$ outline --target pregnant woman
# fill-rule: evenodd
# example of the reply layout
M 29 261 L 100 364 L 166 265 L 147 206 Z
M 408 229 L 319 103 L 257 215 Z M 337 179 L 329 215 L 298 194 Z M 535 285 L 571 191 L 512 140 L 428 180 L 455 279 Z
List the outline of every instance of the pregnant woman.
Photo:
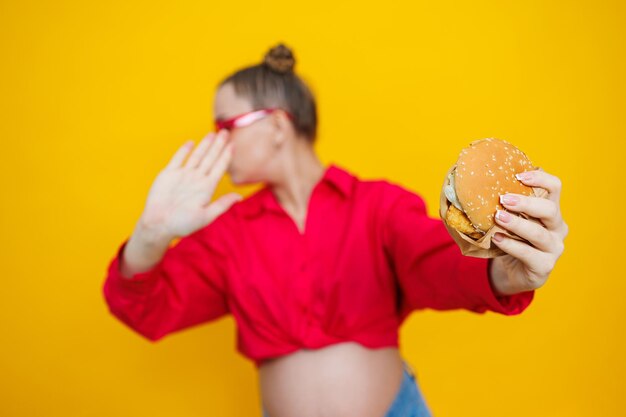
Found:
M 237 350 L 257 366 L 264 417 L 390 417 L 431 415 L 411 365 L 399 355 L 398 328 L 416 309 L 490 311 L 506 315 L 520 314 L 531 304 L 535 290 L 544 285 L 562 251 L 568 229 L 559 212 L 560 179 L 544 171 L 530 171 L 521 179 L 526 185 L 545 188 L 549 193 L 548 199 L 514 195 L 504 204 L 511 214 L 497 223 L 527 240 L 530 244 L 505 237 L 494 243 L 507 254 L 493 259 L 464 257 L 440 219 L 429 218 L 423 198 L 403 186 L 383 179 L 363 179 L 336 163 L 323 165 L 313 149 L 317 133 L 316 100 L 306 84 L 294 71 L 295 59 L 290 49 L 281 43 L 268 51 L 261 63 L 237 71 L 219 84 L 214 101 L 215 132 L 209 133 L 196 147 L 192 141 L 182 144 L 153 182 L 141 215 L 131 235 L 121 245 L 109 265 L 102 291 L 112 314 L 142 336 L 155 341 L 171 333 L 232 314 L 237 326 Z M 246 198 L 230 192 L 213 201 L 214 190 L 226 172 L 234 184 L 263 183 L 263 187 Z M 513 214 L 518 211 L 541 220 L 543 226 Z

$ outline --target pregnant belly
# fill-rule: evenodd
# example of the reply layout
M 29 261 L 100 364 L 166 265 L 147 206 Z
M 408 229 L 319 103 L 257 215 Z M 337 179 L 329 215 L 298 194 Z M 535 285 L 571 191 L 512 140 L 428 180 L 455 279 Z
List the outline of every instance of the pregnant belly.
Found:
M 390 347 L 371 349 L 354 342 L 345 342 L 313 350 L 302 350 L 264 362 L 259 369 L 259 381 L 263 406 L 269 417 L 382 417 L 390 407 L 401 385 L 403 374 L 403 363 L 397 347 Z

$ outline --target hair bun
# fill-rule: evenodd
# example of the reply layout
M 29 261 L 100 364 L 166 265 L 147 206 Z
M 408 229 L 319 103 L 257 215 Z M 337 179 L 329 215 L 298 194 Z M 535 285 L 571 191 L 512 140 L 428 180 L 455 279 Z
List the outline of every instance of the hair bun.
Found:
M 276 72 L 283 74 L 292 72 L 295 64 L 295 59 L 290 48 L 281 43 L 270 49 L 266 54 L 263 62 L 267 67 Z

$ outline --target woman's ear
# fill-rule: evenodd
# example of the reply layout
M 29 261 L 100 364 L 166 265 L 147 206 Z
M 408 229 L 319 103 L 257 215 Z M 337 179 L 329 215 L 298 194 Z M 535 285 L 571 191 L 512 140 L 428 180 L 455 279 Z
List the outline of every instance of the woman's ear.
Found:
M 272 119 L 273 124 L 274 123 L 275 127 L 285 133 L 292 128 L 291 123 L 289 118 L 283 110 L 278 110 L 271 113 Z
M 279 110 L 271 113 L 271 118 L 273 126 L 276 128 L 276 133 L 274 137 L 274 141 L 275 147 L 279 147 L 293 131 L 293 127 L 290 120 L 284 111 Z

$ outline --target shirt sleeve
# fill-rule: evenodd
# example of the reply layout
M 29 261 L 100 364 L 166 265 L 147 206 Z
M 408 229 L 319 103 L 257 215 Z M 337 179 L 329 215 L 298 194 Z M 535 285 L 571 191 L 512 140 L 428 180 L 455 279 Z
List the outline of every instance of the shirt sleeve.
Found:
M 130 237 L 120 244 L 115 255 L 109 264 L 107 273 L 102 289 L 110 313 L 132 329 L 150 340 L 155 341 L 170 333 L 219 318 L 229 312 L 226 293 L 226 251 L 220 247 L 211 224 L 207 227 L 182 238 L 168 248 L 160 262 L 150 270 L 135 274 L 129 278 L 122 276 L 120 270 L 121 257 Z
M 402 322 L 413 310 L 428 308 L 436 310 L 464 309 L 478 313 L 490 311 L 506 315 L 520 314 L 528 307 L 534 296 L 534 290 L 506 296 L 496 296 L 490 283 L 489 270 L 490 259 L 465 256 L 447 230 L 441 219 L 428 217 L 425 201 L 418 195 L 405 188 L 395 185 L 400 196 L 395 198 L 388 211 L 384 223 L 383 242 L 394 267 L 400 290 L 400 317 Z

